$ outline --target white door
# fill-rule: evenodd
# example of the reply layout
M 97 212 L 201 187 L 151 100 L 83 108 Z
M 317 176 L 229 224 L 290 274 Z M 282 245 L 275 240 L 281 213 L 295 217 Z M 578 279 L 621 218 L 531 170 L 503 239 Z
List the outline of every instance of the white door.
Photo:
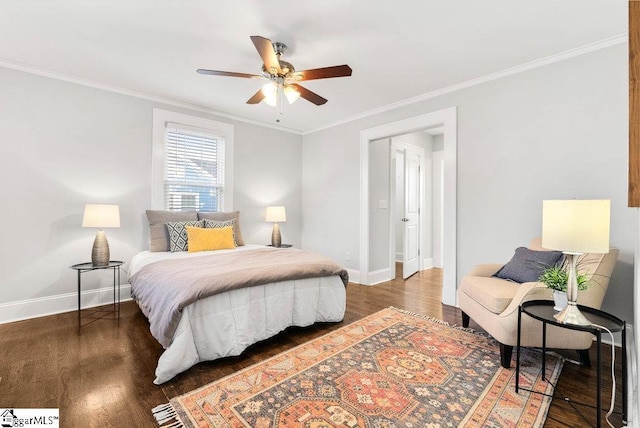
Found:
M 404 216 L 401 220 L 404 224 L 403 270 L 403 279 L 408 278 L 419 270 L 420 236 L 419 220 L 420 214 L 419 208 L 420 204 L 420 155 L 408 150 L 405 153 L 405 169 Z

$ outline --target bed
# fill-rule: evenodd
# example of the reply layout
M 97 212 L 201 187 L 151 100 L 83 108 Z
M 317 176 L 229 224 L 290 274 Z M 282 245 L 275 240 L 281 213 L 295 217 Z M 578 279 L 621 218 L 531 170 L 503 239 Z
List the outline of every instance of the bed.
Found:
M 317 322 L 338 322 L 343 319 L 346 305 L 346 285 L 349 277 L 344 269 L 327 259 L 312 253 L 290 248 L 276 248 L 258 245 L 246 245 L 227 249 L 194 252 L 178 251 L 143 251 L 133 257 L 129 269 L 132 296 L 149 320 L 151 333 L 165 349 L 158 362 L 154 383 L 161 384 L 200 362 L 239 355 L 250 345 L 273 336 L 290 326 L 308 326 Z

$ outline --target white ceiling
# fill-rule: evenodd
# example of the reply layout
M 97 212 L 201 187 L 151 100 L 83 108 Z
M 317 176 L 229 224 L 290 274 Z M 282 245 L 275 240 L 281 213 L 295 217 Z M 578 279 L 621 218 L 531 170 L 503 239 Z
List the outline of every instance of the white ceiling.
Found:
M 110 0 L 106 1 L 0 0 L 0 65 L 131 91 L 275 126 L 276 109 L 265 104 L 248 105 L 244 102 L 262 86 L 259 80 L 199 75 L 194 70 L 201 68 L 259 74 L 262 63 L 249 37 L 256 34 L 285 44 L 290 48 L 282 57 L 300 70 L 348 63 L 354 71 L 352 77 L 303 82 L 303 86 L 330 100 L 324 106 L 316 106 L 304 100 L 285 106 L 280 128 L 305 132 L 321 128 L 396 103 L 527 63 L 599 42 L 619 39 L 627 33 L 627 0 L 503 1 L 465 0 L 416 1 L 362 0 L 283 1 L 279 0 Z

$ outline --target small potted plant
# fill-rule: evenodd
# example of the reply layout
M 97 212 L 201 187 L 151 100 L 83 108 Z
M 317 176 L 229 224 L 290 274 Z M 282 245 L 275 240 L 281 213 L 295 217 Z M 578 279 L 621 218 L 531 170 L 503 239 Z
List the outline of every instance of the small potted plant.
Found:
M 549 289 L 553 290 L 553 295 L 555 304 L 554 309 L 558 311 L 564 309 L 567 304 L 567 291 L 568 273 L 564 266 L 559 265 L 544 269 L 537 281 L 544 283 Z M 589 278 L 584 274 L 577 274 L 578 291 L 586 290 L 588 286 L 587 282 Z

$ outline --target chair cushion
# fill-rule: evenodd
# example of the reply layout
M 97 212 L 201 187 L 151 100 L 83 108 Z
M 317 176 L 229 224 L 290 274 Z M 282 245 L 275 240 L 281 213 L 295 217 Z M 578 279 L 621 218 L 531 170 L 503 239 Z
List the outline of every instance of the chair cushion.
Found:
M 502 313 L 512 301 L 517 291 L 520 284 L 510 281 L 494 277 L 475 276 L 467 275 L 461 280 L 460 290 L 489 311 L 496 314 Z

